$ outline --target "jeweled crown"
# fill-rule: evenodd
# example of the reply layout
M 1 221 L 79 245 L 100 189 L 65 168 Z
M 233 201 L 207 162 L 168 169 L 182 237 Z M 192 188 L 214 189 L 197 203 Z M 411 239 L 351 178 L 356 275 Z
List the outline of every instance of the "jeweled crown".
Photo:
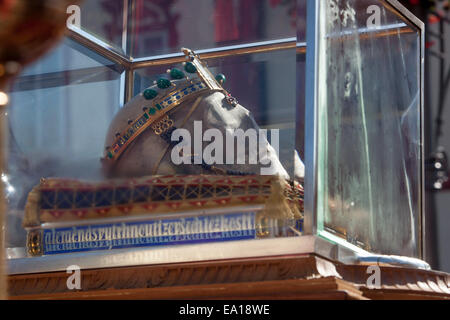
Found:
M 122 132 L 115 133 L 115 139 L 111 146 L 106 146 L 105 155 L 102 161 L 113 162 L 119 158 L 120 156 L 137 137 L 149 127 L 155 127 L 155 134 L 162 134 L 161 130 L 157 131 L 162 121 L 165 124 L 170 122 L 167 118 L 168 112 L 172 110 L 187 100 L 206 91 L 216 91 L 223 92 L 226 98 L 227 103 L 233 106 L 237 106 L 237 100 L 228 93 L 223 87 L 226 79 L 222 73 L 214 77 L 206 65 L 194 51 L 186 48 L 181 49 L 187 60 L 184 64 L 184 71 L 188 74 L 197 74 L 198 78 L 194 79 L 190 79 L 183 71 L 177 68 L 170 68 L 167 72 L 171 80 L 163 77 L 154 82 L 158 88 L 165 91 L 162 95 L 157 89 L 149 88 L 140 93 L 149 103 L 143 106 L 142 113 L 137 116 L 134 120 L 129 120 L 128 127 Z M 190 80 L 177 87 L 173 80 L 180 80 L 185 78 Z

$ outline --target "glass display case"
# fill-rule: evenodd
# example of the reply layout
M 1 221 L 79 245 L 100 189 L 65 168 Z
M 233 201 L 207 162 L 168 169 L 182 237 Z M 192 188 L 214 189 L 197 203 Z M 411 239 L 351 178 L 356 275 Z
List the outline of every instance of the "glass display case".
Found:
M 397 255 L 395 262 L 427 269 L 423 256 L 423 142 L 422 123 L 423 95 L 423 25 L 396 1 L 353 0 L 343 1 L 203 0 L 199 1 L 119 0 L 112 1 L 86 0 L 81 7 L 81 27 L 70 26 L 63 42 L 49 54 L 25 70 L 12 86 L 8 113 L 8 171 L 2 175 L 8 203 L 7 228 L 8 273 L 15 274 L 60 271 L 77 264 L 82 269 L 312 253 L 343 262 L 357 263 L 384 256 Z M 195 119 L 204 121 L 199 137 L 203 148 L 213 139 L 204 137 L 207 128 L 217 143 L 217 133 L 240 129 L 257 132 L 259 150 L 252 151 L 252 134 L 243 137 L 244 163 L 195 162 L 195 145 L 189 165 L 171 163 L 169 147 L 185 157 L 185 148 L 181 152 L 153 127 L 187 128 L 195 138 Z M 250 166 L 255 153 L 261 161 L 261 149 L 267 150 L 277 170 L 268 175 L 262 169 L 267 163 Z M 117 242 L 106 235 L 109 229 L 131 231 Z M 239 141 L 231 152 L 239 158 Z M 81 236 L 90 238 L 75 245 Z M 224 146 L 223 157 L 231 151 Z M 190 238 L 184 233 L 188 223 Z M 222 230 L 224 220 L 231 224 Z

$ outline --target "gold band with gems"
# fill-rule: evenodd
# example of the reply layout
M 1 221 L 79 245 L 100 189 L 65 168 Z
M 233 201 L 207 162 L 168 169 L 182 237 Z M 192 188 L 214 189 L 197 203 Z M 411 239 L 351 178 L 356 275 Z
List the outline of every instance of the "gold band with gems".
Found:
M 147 100 L 155 99 L 151 107 L 143 107 L 143 114 L 135 120 L 130 122 L 124 133 L 117 133 L 116 138 L 112 145 L 106 148 L 104 160 L 111 162 L 118 159 L 130 144 L 148 127 L 157 121 L 156 126 L 158 127 L 155 132 L 160 132 L 158 124 L 168 112 L 188 99 L 193 97 L 204 91 L 219 91 L 224 93 L 226 102 L 235 107 L 238 101 L 222 87 L 223 80 L 219 82 L 210 72 L 204 62 L 201 61 L 197 54 L 189 49 L 181 48 L 190 64 L 192 69 L 187 71 L 191 73 L 197 73 L 200 79 L 190 80 L 189 84 L 180 89 L 176 89 L 156 100 L 157 92 L 148 88 L 149 93 L 148 97 L 144 95 Z M 170 86 L 171 82 L 166 79 L 160 79 L 161 83 L 157 83 L 159 88 L 166 88 Z M 183 77 L 183 73 L 176 69 L 172 69 L 173 72 L 172 77 L 179 80 Z M 168 121 L 162 122 L 167 125 Z
M 194 80 L 186 86 L 180 89 L 176 89 L 163 97 L 153 102 L 151 107 L 145 107 L 142 115 L 130 124 L 123 133 L 118 134 L 116 139 L 111 146 L 107 148 L 106 152 L 105 159 L 112 161 L 117 160 L 131 142 L 135 140 L 142 132 L 156 121 L 160 119 L 171 110 L 186 100 L 195 96 L 203 92 L 211 89 L 201 80 Z
M 156 135 L 161 135 L 174 125 L 174 121 L 172 119 L 171 120 L 167 114 L 165 117 L 161 118 L 162 119 L 158 121 L 151 125 L 152 130 L 153 130 Z

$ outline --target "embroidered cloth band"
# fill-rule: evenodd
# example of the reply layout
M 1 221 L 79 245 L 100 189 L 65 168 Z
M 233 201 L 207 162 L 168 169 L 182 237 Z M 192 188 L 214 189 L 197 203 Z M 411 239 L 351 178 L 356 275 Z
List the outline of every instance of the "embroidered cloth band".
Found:
M 136 139 L 145 129 L 161 118 L 174 108 L 186 100 L 195 96 L 204 91 L 208 90 L 208 88 L 204 82 L 200 80 L 197 80 L 182 88 L 177 88 L 165 96 L 158 100 L 154 101 L 150 107 L 144 107 L 143 112 L 136 120 L 132 122 L 124 132 L 119 134 L 113 144 L 106 151 L 106 159 L 113 160 L 117 159 L 132 141 Z

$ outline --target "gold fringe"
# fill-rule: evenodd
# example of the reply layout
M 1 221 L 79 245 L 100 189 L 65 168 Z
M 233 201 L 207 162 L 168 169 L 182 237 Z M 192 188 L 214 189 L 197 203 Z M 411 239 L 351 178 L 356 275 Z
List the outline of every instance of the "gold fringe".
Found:
M 294 203 L 292 203 L 291 206 L 291 210 L 293 215 L 295 219 L 301 219 L 303 216 L 300 211 L 298 206 Z
M 25 213 L 22 225 L 23 225 L 24 228 L 38 226 L 40 225 L 39 213 L 40 191 L 40 185 L 38 185 L 32 189 L 28 196 L 25 208 Z
M 267 218 L 286 219 L 293 219 L 294 215 L 284 194 L 285 188 L 285 180 L 280 177 L 274 177 L 271 183 L 271 194 L 267 200 L 266 199 L 265 207 L 258 220 L 267 217 Z

